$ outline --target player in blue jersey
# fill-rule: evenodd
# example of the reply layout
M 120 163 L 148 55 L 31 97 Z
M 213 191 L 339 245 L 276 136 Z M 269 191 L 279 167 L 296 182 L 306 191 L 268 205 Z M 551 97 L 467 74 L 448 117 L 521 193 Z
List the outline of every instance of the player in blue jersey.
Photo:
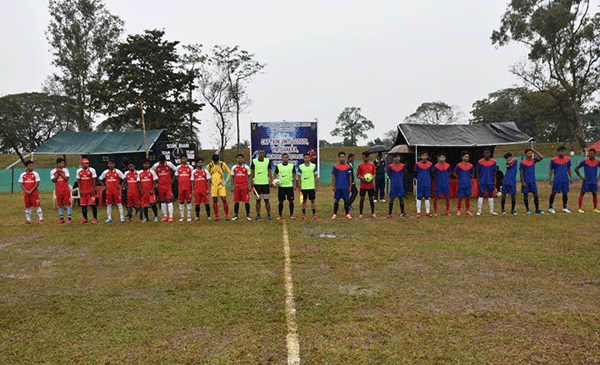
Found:
M 563 209 L 561 210 L 565 213 L 571 213 L 567 207 L 568 199 L 569 185 L 573 182 L 571 168 L 571 163 L 570 158 L 566 156 L 566 148 L 562 146 L 558 148 L 558 155 L 551 160 L 549 174 L 549 182 L 553 188 L 549 200 L 549 207 L 548 212 L 554 214 L 555 212 L 553 205 L 556 193 L 562 193 Z
M 426 213 L 428 217 L 432 216 L 430 212 L 431 185 L 433 170 L 433 164 L 428 159 L 428 151 L 421 152 L 421 161 L 417 162 L 414 169 L 417 173 L 417 193 L 416 208 L 417 212 L 416 216 L 418 219 L 421 215 L 421 204 L 424 199 L 425 203 Z
M 506 162 L 506 171 L 503 178 L 502 191 L 501 206 L 503 215 L 506 215 L 505 206 L 507 194 L 511 196 L 511 214 L 518 215 L 515 209 L 516 201 L 516 176 L 518 171 L 519 165 L 518 161 L 514 159 L 512 153 L 509 152 L 504 155 Z
M 597 196 L 598 188 L 598 168 L 600 164 L 600 160 L 596 159 L 596 150 L 592 148 L 588 150 L 588 158 L 582 161 L 575 169 L 575 171 L 582 181 L 581 192 L 579 198 L 579 206 L 578 213 L 584 213 L 583 206 L 583 198 L 586 192 L 592 193 L 593 199 L 593 212 L 600 213 L 598 209 L 598 200 Z M 579 171 L 583 166 L 584 170 L 584 175 L 583 177 Z
M 471 180 L 473 177 L 475 171 L 473 165 L 469 162 L 470 156 L 467 151 L 462 151 L 461 154 L 462 158 L 462 162 L 456 165 L 454 170 L 454 174 L 458 181 L 457 186 L 457 195 L 458 199 L 457 206 L 458 207 L 457 216 L 461 216 L 462 199 L 466 198 L 465 207 L 466 211 L 465 214 L 471 216 L 472 214 L 470 210 L 470 198 L 472 191 L 472 184 Z
M 408 216 L 405 212 L 404 197 L 405 197 L 404 184 L 404 175 L 406 171 L 406 165 L 400 162 L 401 158 L 400 154 L 395 154 L 393 158 L 393 163 L 388 166 L 387 170 L 387 174 L 390 180 L 390 189 L 389 194 L 390 198 L 389 207 L 389 212 L 387 218 L 392 218 L 394 200 L 397 198 L 399 199 L 401 211 L 401 217 L 408 218 Z
M 452 171 L 449 164 L 446 161 L 446 156 L 443 152 L 438 155 L 438 163 L 435 165 L 433 170 L 435 178 L 435 185 L 434 208 L 434 216 L 438 216 L 438 199 L 445 199 L 446 211 L 446 215 L 450 217 L 450 187 L 449 182 L 450 174 Z
M 522 160 L 519 166 L 524 204 L 528 215 L 532 213 L 529 208 L 528 194 L 532 193 L 534 197 L 533 199 L 535 206 L 535 212 L 538 214 L 544 214 L 544 212 L 539 209 L 539 201 L 538 192 L 535 169 L 535 164 L 541 161 L 544 157 L 537 151 L 533 149 L 526 149 L 525 152 L 526 158 Z
M 484 149 L 484 158 L 480 159 L 477 164 L 477 179 L 479 191 L 478 206 L 478 210 L 477 214 L 479 217 L 482 213 L 483 199 L 486 194 L 488 195 L 488 202 L 491 216 L 492 214 L 494 216 L 498 214 L 494 211 L 494 200 L 493 193 L 495 186 L 495 173 L 497 166 L 495 160 L 491 156 L 491 151 L 488 149 Z
M 334 192 L 334 213 L 331 219 L 337 219 L 337 214 L 339 207 L 339 202 L 342 198 L 344 201 L 344 208 L 346 219 L 352 219 L 349 213 L 349 193 L 353 178 L 352 173 L 352 169 L 350 165 L 346 163 L 346 156 L 345 152 L 338 152 L 339 163 L 333 166 L 332 173 L 332 189 Z

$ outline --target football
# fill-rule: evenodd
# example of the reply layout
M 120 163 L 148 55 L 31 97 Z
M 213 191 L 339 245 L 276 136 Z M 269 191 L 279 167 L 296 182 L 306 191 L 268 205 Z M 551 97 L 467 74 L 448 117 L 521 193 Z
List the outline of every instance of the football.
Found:
M 281 186 L 279 185 L 281 184 L 279 179 L 274 179 L 272 182 L 273 186 L 277 187 Z
M 373 175 L 369 173 L 366 173 L 363 177 L 365 182 L 371 182 L 373 179 Z

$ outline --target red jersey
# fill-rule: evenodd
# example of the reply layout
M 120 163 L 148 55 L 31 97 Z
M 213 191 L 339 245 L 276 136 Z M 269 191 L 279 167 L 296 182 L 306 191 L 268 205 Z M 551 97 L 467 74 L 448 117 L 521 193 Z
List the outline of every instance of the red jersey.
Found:
M 155 193 L 153 192 L 154 182 L 159 179 L 158 178 L 157 174 L 152 170 L 141 170 L 138 174 L 138 180 L 136 181 L 139 181 L 142 188 L 142 191 L 146 194 L 151 193 Z
M 31 190 L 36 184 L 36 183 L 40 182 L 40 177 L 38 173 L 34 171 L 30 172 L 24 171 L 20 176 L 18 180 L 19 183 L 23 184 L 26 190 Z
M 100 175 L 100 180 L 104 180 L 108 191 L 113 192 L 118 191 L 120 181 L 126 177 L 120 170 L 116 169 L 111 170 L 107 169 Z
M 164 187 L 167 186 L 171 186 L 171 172 L 178 169 L 170 162 L 166 162 L 165 166 L 160 164 L 161 163 L 156 163 L 152 166 L 152 170 L 155 171 L 158 177 L 158 184 Z
M 139 173 L 141 173 L 136 170 L 135 169 L 132 173 L 129 169 L 125 174 L 125 179 L 127 183 L 127 190 L 130 191 L 138 191 L 138 185 L 137 185 Z
M 202 168 L 201 170 L 195 169 L 192 175 L 192 179 L 195 183 L 195 193 L 202 194 L 206 194 L 208 191 L 208 180 L 211 179 L 211 174 L 206 169 Z
M 232 174 L 234 178 L 234 185 L 237 186 L 241 187 L 248 186 L 248 183 L 247 176 L 251 174 L 251 171 L 249 166 L 244 164 L 240 166 L 236 164 L 232 169 Z
M 175 171 L 175 174 L 178 178 L 178 189 L 183 190 L 191 191 L 191 186 L 193 168 L 189 164 L 185 166 L 183 165 L 178 166 Z
M 55 168 L 55 169 L 51 170 L 50 175 L 51 180 L 55 178 L 56 178 L 55 183 L 55 191 L 58 192 L 67 192 L 69 191 L 69 187 L 68 180 L 66 180 L 60 173 L 59 175 L 59 170 Z M 66 168 L 62 168 L 61 170 L 66 178 L 70 178 L 69 170 Z
M 94 168 L 89 167 L 88 169 L 79 168 L 76 174 L 79 181 L 79 188 L 81 193 L 89 193 L 93 191 L 94 185 L 94 180 L 97 176 Z
M 361 179 L 365 174 L 370 173 L 375 179 L 376 173 L 376 168 L 374 164 L 370 162 L 364 162 L 358 165 L 356 174 L 357 178 Z M 369 182 L 364 181 L 360 179 L 360 189 L 375 189 L 375 184 L 373 180 Z

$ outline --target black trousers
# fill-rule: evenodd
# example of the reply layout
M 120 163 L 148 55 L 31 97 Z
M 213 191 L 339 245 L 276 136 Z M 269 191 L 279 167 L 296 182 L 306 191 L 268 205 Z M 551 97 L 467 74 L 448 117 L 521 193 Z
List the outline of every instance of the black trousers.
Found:
M 375 198 L 376 200 L 380 200 L 385 199 L 385 177 L 381 178 L 376 178 L 375 183 Z

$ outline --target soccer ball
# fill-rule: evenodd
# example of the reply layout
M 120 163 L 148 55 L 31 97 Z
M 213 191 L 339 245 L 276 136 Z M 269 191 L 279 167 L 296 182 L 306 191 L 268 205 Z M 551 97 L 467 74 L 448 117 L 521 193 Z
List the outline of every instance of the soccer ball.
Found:
M 365 182 L 371 182 L 373 179 L 373 175 L 369 173 L 366 173 L 363 177 Z
M 279 179 L 274 179 L 272 183 L 274 185 L 272 186 L 279 187 L 281 183 Z

